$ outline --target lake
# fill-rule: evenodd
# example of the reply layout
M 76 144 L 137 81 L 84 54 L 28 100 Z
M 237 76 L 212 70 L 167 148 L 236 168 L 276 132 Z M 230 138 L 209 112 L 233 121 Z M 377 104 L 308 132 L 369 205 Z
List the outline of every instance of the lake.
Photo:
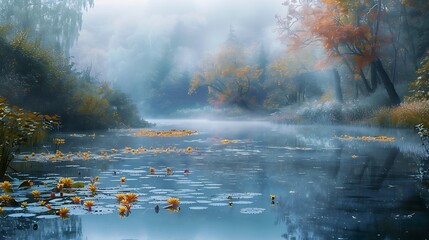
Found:
M 424 239 L 429 237 L 429 183 L 422 180 L 421 169 L 424 154 L 419 138 L 413 131 L 345 126 L 306 126 L 278 125 L 265 122 L 249 122 L 194 120 L 152 120 L 157 123 L 156 129 L 183 129 L 198 130 L 199 134 L 181 137 L 137 137 L 132 135 L 134 129 L 115 130 L 102 132 L 56 134 L 58 138 L 65 138 L 65 144 L 60 146 L 62 153 L 72 153 L 71 158 L 48 160 L 39 153 L 54 151 L 54 146 L 48 144 L 35 150 L 35 156 L 25 159 L 32 151 L 22 152 L 11 166 L 20 173 L 10 171 L 11 176 L 21 180 L 30 179 L 36 183 L 30 189 L 18 190 L 11 194 L 19 202 L 28 201 L 28 207 L 5 207 L 0 219 L 0 238 L 5 239 L 400 239 Z M 76 182 L 85 182 L 85 188 L 65 194 L 63 198 L 50 199 L 50 190 L 61 177 L 70 177 Z M 115 194 L 132 192 L 140 195 L 128 214 L 120 216 Z M 93 200 L 95 204 L 90 213 L 84 206 L 70 204 L 70 196 L 79 195 L 84 200 Z M 180 198 L 180 209 L 173 211 L 164 208 L 169 197 Z M 96 195 L 92 195 L 86 186 L 95 176 L 99 176 Z M 54 210 L 65 206 L 71 209 L 66 220 L 55 215 Z M 363 136 L 385 136 L 395 138 L 393 142 L 356 138 Z M 38 206 L 37 200 L 44 200 L 52 204 L 53 210 Z M 33 189 L 39 189 L 41 193 L 40 199 L 35 199 L 30 195 Z M 88 151 L 89 159 L 85 160 L 75 154 Z M 184 153 L 187 147 L 192 147 L 192 152 Z M 132 151 L 141 147 L 147 151 Z M 14 189 L 19 185 L 19 181 L 13 183 Z M 154 209 L 157 204 L 160 208 L 158 213 Z M 149 171 L 150 167 L 155 169 L 154 174 Z M 172 168 L 167 175 L 166 167 Z M 119 180 L 125 176 L 124 184 Z M 270 195 L 275 195 L 273 202 Z

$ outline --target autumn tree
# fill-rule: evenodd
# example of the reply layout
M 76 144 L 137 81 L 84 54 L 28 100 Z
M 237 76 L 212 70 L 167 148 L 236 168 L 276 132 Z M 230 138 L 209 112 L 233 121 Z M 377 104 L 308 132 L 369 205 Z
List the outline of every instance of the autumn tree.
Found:
M 238 42 L 232 31 L 227 41 L 218 52 L 203 60 L 199 70 L 193 76 L 188 93 L 192 94 L 196 92 L 198 88 L 207 87 L 210 97 L 209 102 L 215 105 L 230 105 L 237 106 L 244 109 L 250 109 L 252 106 L 259 105 L 257 93 L 261 87 L 259 82 L 262 71 L 258 65 L 252 65 L 248 64 L 245 50 Z
M 320 42 L 326 51 L 327 57 L 324 64 L 328 64 L 337 61 L 343 63 L 347 69 L 360 79 L 368 92 L 373 92 L 376 86 L 376 78 L 378 74 L 388 94 L 392 104 L 397 105 L 400 103 L 400 99 L 392 82 L 381 60 L 380 49 L 385 40 L 380 34 L 380 20 L 383 10 L 382 1 L 361 1 L 361 2 L 342 0 L 331 0 L 309 1 L 286 1 L 284 4 L 288 9 L 286 17 L 277 17 L 279 28 L 282 35 L 288 38 L 289 44 L 292 49 L 312 44 L 316 42 Z M 370 84 L 364 68 L 371 65 L 373 71 L 371 75 L 373 79 L 372 85 Z
M 14 157 L 15 152 L 22 145 L 32 145 L 41 141 L 45 130 L 59 124 L 58 117 L 45 115 L 35 112 L 29 112 L 16 106 L 10 106 L 4 97 L 0 97 L 0 180 L 3 179 L 7 169 Z
M 314 64 L 320 59 L 319 54 L 314 48 L 304 48 L 296 51 L 290 51 L 286 52 L 271 62 L 268 68 L 268 75 L 267 79 L 264 83 L 264 89 L 267 93 L 267 96 L 264 102 L 264 106 L 268 108 L 277 108 L 295 103 L 302 103 L 309 97 L 313 97 L 318 94 L 315 88 L 317 84 L 317 77 L 310 76 L 316 73 L 320 79 L 323 74 L 319 71 L 315 71 Z

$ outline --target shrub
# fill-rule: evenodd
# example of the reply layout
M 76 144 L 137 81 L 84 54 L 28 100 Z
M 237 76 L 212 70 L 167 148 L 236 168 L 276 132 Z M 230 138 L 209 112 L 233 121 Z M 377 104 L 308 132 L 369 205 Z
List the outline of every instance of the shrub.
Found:
M 418 124 L 422 123 L 425 125 L 429 125 L 429 101 L 422 101 L 418 102 L 403 102 L 400 106 L 391 108 L 382 108 L 374 115 L 373 119 L 373 123 L 385 127 L 393 127 L 412 128 Z

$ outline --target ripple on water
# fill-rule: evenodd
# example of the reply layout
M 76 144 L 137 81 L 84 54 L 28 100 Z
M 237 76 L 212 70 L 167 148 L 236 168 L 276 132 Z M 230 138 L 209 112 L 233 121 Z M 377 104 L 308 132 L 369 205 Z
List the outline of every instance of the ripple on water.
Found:
M 208 207 L 200 206 L 193 206 L 188 208 L 191 210 L 204 210 L 208 209 Z
M 240 211 L 240 213 L 245 214 L 260 214 L 264 212 L 266 210 L 263 208 L 242 208 Z

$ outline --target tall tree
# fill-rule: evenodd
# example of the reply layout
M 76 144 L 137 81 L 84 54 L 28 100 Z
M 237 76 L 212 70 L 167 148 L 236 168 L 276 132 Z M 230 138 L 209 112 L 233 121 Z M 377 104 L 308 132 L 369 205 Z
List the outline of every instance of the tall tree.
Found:
M 0 0 L 0 25 L 10 25 L 13 32 L 27 31 L 34 40 L 40 40 L 46 46 L 64 52 L 67 57 L 70 49 L 77 39 L 82 25 L 82 16 L 83 12 L 94 5 L 94 0 L 27 0 L 23 1 L 11 0 Z
M 287 1 L 283 4 L 289 8 L 286 17 L 277 17 L 279 26 L 282 34 L 288 37 L 292 48 L 296 48 L 316 42 L 321 42 L 327 53 L 327 62 L 338 60 L 342 61 L 349 70 L 359 76 L 364 84 L 368 92 L 373 92 L 376 84 L 370 85 L 364 71 L 364 67 L 372 64 L 373 69 L 377 71 L 384 86 L 393 105 L 398 105 L 401 101 L 381 59 L 380 48 L 384 40 L 380 35 L 378 30 L 380 23 L 382 5 L 382 1 L 361 1 L 361 2 L 342 0 L 321 0 L 320 2 L 307 0 L 298 2 L 294 1 Z M 374 79 L 376 76 L 373 71 Z M 368 14 L 361 14 L 364 12 Z

